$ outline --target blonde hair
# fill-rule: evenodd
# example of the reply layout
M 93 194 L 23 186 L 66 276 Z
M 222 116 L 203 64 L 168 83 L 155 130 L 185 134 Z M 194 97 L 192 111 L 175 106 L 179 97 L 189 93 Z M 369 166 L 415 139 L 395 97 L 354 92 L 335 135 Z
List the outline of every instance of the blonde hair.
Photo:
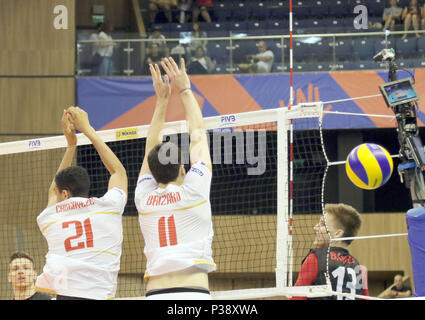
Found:
M 343 237 L 352 237 L 356 236 L 361 226 L 362 221 L 359 213 L 356 209 L 351 206 L 345 204 L 339 203 L 341 204 L 325 204 L 325 212 L 329 214 L 333 215 L 338 226 L 340 228 L 344 231 Z M 343 242 L 350 246 L 352 240 L 343 240 Z

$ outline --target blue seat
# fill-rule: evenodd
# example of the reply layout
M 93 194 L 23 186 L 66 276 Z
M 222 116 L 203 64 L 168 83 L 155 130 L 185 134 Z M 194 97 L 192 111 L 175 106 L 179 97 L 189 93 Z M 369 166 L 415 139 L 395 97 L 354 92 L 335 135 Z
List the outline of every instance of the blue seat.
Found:
M 277 35 L 288 34 L 289 32 L 289 21 L 285 20 L 269 20 L 267 21 L 266 30 L 266 34 L 271 35 Z
M 303 0 L 297 0 L 293 1 L 293 15 L 296 17 L 309 17 L 311 14 L 311 7 L 310 7 L 308 2 Z
M 192 31 L 192 24 L 190 23 L 182 23 L 184 24 L 176 23 L 169 23 L 168 30 L 170 32 L 187 32 Z
M 353 52 L 354 56 L 358 59 L 363 60 L 371 59 L 375 54 L 375 47 L 374 40 L 367 37 L 363 38 L 356 37 L 353 41 Z
M 357 61 L 353 64 L 355 65 L 357 69 L 364 70 L 372 70 L 379 69 L 379 67 L 378 63 L 377 63 L 372 60 L 359 60 L 361 61 Z
M 256 44 L 259 40 L 241 40 L 239 41 L 234 41 L 233 44 L 234 48 L 232 52 L 233 57 L 233 61 L 237 63 L 242 63 L 247 62 L 247 56 L 250 55 L 258 53 L 258 48 L 257 50 Z
M 308 60 L 312 58 L 312 49 L 311 45 L 300 41 L 296 41 L 294 42 L 293 43 L 293 52 L 294 60 L 297 61 L 304 61 Z
M 336 39 L 334 49 L 335 47 L 335 55 L 336 59 L 341 60 L 345 60 L 348 58 L 353 56 L 353 47 L 352 40 L 350 39 Z
M 270 12 L 270 8 L 271 4 L 269 2 L 265 1 L 260 1 L 258 2 L 254 1 L 252 2 L 248 2 L 250 3 L 248 13 L 250 19 L 257 20 L 265 20 L 269 18 Z
M 230 32 L 228 30 L 222 29 L 224 30 L 219 30 L 209 31 L 208 33 L 208 37 L 214 38 L 221 37 L 228 37 L 230 36 Z
M 349 0 L 326 0 L 326 1 L 328 5 L 328 10 L 329 15 L 334 16 L 342 16 L 350 14 L 352 14 L 352 12 Z
M 247 19 L 248 18 L 248 14 L 249 8 L 245 2 L 243 1 L 237 1 L 233 3 L 232 12 L 231 17 L 232 15 L 232 20 L 239 21 L 243 21 Z
M 396 42 L 395 43 L 395 49 L 396 55 L 406 58 L 412 57 L 417 55 L 417 39 L 414 35 L 413 37 L 408 37 L 405 39 L 397 38 Z
M 237 21 L 233 22 L 228 22 L 226 23 L 227 27 L 227 29 L 233 33 L 245 33 L 248 31 L 247 22 L 243 21 Z
M 417 40 L 417 51 L 419 55 L 425 55 L 425 38 L 423 37 L 422 37 Z
M 213 2 L 213 7 L 212 11 L 214 16 L 217 21 L 225 21 L 231 18 L 232 14 L 233 4 L 232 2 Z
M 330 38 L 324 38 L 317 42 L 318 43 L 311 44 L 311 54 L 314 59 L 321 60 L 329 60 L 333 57 L 331 55 L 332 53 L 331 48 L 332 48 L 330 44 L 333 40 Z
M 378 16 L 382 17 L 383 12 L 385 7 L 386 7 L 386 1 L 384 0 L 371 0 L 367 1 L 367 4 L 365 4 L 365 1 L 362 1 L 358 0 L 356 4 L 362 4 L 367 6 L 368 11 L 368 15 L 374 16 Z
M 272 0 L 269 6 L 270 9 L 269 14 L 270 19 L 288 19 L 289 15 L 289 1 L 285 0 Z
M 218 64 L 223 63 L 227 63 L 230 59 L 229 50 L 226 48 L 229 46 L 229 42 L 224 40 L 220 40 L 218 41 L 208 41 L 207 46 L 207 52 L 211 59 L 215 60 Z
M 386 48 L 394 48 L 394 41 L 392 38 L 388 38 L 387 40 L 387 44 L 385 43 L 385 39 L 381 37 L 374 39 L 374 47 L 375 53 L 377 53 L 383 49 Z
M 317 17 L 323 17 L 328 15 L 329 14 L 329 10 L 328 6 L 326 2 L 328 0 L 315 0 L 311 7 L 311 15 Z
M 345 29 L 344 19 L 342 18 L 331 17 L 329 18 L 325 18 L 321 19 L 321 23 L 323 27 L 328 28 L 326 29 L 330 32 L 338 32 Z

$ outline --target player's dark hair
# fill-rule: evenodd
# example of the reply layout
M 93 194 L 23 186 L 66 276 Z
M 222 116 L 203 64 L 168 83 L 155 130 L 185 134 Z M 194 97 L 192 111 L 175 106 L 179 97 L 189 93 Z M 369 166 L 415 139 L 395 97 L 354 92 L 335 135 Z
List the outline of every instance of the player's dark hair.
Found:
M 20 258 L 24 258 L 29 260 L 33 263 L 34 263 L 33 258 L 28 254 L 24 252 L 20 251 L 16 252 L 15 252 L 10 256 L 9 260 L 9 264 L 14 260 Z
M 325 210 L 328 214 L 332 214 L 335 219 L 338 226 L 340 228 L 344 231 L 343 237 L 352 237 L 356 236 L 361 226 L 362 221 L 359 213 L 356 209 L 351 206 L 344 204 L 326 204 Z M 350 245 L 353 240 L 343 240 L 342 242 L 348 245 Z
M 90 179 L 86 169 L 80 166 L 70 166 L 58 172 L 55 178 L 55 182 L 57 187 L 60 191 L 67 190 L 71 193 L 72 197 L 88 197 L 89 193 L 90 185 Z
M 173 143 L 169 142 L 165 142 L 155 146 L 150 152 L 148 156 L 148 162 L 149 168 L 151 172 L 157 183 L 167 184 L 177 179 L 179 172 L 181 164 L 181 153 L 180 148 Z

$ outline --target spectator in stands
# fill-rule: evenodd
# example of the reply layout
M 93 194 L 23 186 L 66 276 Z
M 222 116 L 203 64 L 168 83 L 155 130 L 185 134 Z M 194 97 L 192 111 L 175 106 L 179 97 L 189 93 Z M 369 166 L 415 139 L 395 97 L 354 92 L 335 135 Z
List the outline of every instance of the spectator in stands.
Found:
M 421 24 L 422 30 L 425 30 L 425 2 L 421 8 Z
M 261 73 L 267 73 L 271 72 L 274 60 L 274 54 L 271 50 L 267 50 L 267 44 L 263 41 L 257 42 L 258 53 L 254 55 L 248 55 L 247 58 L 251 63 L 245 63 L 239 64 L 239 68 L 242 72 Z
M 384 27 L 384 31 L 387 30 L 394 30 L 396 24 L 400 23 L 400 21 L 403 10 L 402 8 L 398 7 L 397 2 L 397 0 L 391 0 L 390 3 L 390 7 L 384 9 L 383 15 Z
M 15 252 L 10 256 L 9 261 L 9 267 L 8 280 L 12 286 L 14 296 L 14 300 L 50 300 L 53 298 L 46 294 L 36 291 L 35 286 L 35 282 L 37 275 L 36 271 L 34 269 L 34 262 L 32 257 L 27 254 L 23 252 Z
M 103 23 L 98 23 L 96 26 L 96 32 L 92 33 L 90 36 L 89 40 L 94 41 L 90 44 L 92 48 L 92 55 L 91 62 L 90 66 L 92 75 L 97 75 L 99 72 L 99 67 L 102 60 L 102 57 L 100 56 L 98 44 L 99 36 Z
M 113 71 L 113 64 L 112 59 L 114 47 L 118 46 L 117 42 L 113 42 L 112 35 L 113 27 L 108 22 L 104 22 L 101 26 L 97 45 L 99 54 L 102 58 L 99 68 L 99 75 L 106 76 L 112 75 Z
M 404 24 L 404 30 L 405 32 L 409 29 L 411 24 L 412 24 L 415 31 L 417 32 L 419 28 L 419 24 L 421 21 L 421 10 L 420 8 L 417 0 L 411 0 L 408 6 L 404 8 L 402 14 L 401 19 L 403 20 Z M 406 32 L 401 39 L 405 39 L 407 37 L 407 33 Z M 420 37 L 420 33 L 416 33 L 416 37 Z
M 148 39 L 152 40 L 151 41 L 148 45 L 157 44 L 160 52 L 162 54 L 165 56 L 168 56 L 168 49 L 166 40 L 165 36 L 161 33 L 161 31 L 158 27 L 154 27 L 152 32 Z M 148 70 L 147 69 L 149 75 L 150 73 L 149 68 Z
M 333 291 L 361 295 L 369 295 L 366 271 L 364 267 L 360 265 L 359 261 L 349 253 L 348 248 L 353 240 L 348 238 L 355 237 L 361 226 L 361 219 L 360 215 L 356 209 L 348 205 L 342 204 L 326 204 L 324 211 L 325 213 L 314 227 L 314 230 L 316 234 L 313 247 L 303 261 L 295 286 L 323 285 L 327 284 L 326 274 L 328 275 Z M 322 298 L 314 298 L 322 300 L 343 300 L 344 296 L 330 296 Z M 303 300 L 308 299 L 305 297 L 292 297 L 292 300 Z
M 148 48 L 148 52 L 143 65 L 143 73 L 146 74 L 150 74 L 149 64 L 156 64 L 160 65 L 160 64 L 162 60 L 165 56 L 160 50 L 160 49 L 157 43 L 152 43 L 150 47 Z
M 177 7 L 177 0 L 150 0 L 149 5 L 150 22 L 155 24 L 155 21 L 157 14 L 159 10 L 163 10 L 167 20 L 171 23 L 173 21 L 172 10 L 173 9 Z
M 389 291 L 382 295 L 380 295 L 380 297 L 389 298 L 396 298 L 409 297 L 413 294 L 412 293 L 410 286 L 406 285 L 403 284 L 403 276 L 399 274 L 397 274 L 394 278 L 394 284 L 391 286 Z
M 193 55 L 198 48 L 198 47 L 202 47 L 206 53 L 207 49 L 207 40 L 200 40 L 200 38 L 204 38 L 208 37 L 206 32 L 201 30 L 199 23 L 195 22 L 193 25 L 191 35 L 191 40 L 187 47 L 186 48 L 187 55 L 186 56 L 186 61 L 190 61 Z
M 209 74 L 213 72 L 214 68 L 214 64 L 211 59 L 210 57 L 206 56 L 204 48 L 201 46 L 196 48 L 195 55 L 192 59 L 187 68 L 187 73 L 190 74 Z
M 208 8 L 211 8 L 213 5 L 212 0 L 191 0 L 193 1 L 192 8 L 192 22 L 198 22 L 199 14 L 203 17 L 204 21 L 209 23 L 211 22 L 211 18 L 209 13 Z

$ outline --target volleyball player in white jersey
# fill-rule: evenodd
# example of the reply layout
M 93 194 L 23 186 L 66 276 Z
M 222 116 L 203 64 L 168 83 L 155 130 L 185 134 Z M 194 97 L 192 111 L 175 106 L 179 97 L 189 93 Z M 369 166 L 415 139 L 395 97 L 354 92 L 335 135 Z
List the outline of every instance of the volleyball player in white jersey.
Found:
M 213 233 L 211 211 L 209 197 L 212 174 L 212 168 L 207 136 L 200 108 L 190 88 L 190 81 L 182 58 L 180 69 L 172 58 L 165 58 L 161 64 L 167 74 L 163 80 L 158 65 L 149 65 L 157 98 L 155 110 L 147 136 L 145 153 L 135 193 L 135 201 L 139 214 L 139 222 L 145 242 L 144 252 L 147 258 L 145 278 L 146 282 L 146 300 L 212 300 L 209 290 L 208 273 L 215 270 L 215 264 L 212 257 L 212 243 Z M 169 78 L 177 89 L 184 106 L 190 134 L 190 152 L 191 168 L 186 174 L 184 166 L 178 161 L 169 161 L 173 154 L 178 154 L 180 160 L 180 148 L 169 142 L 162 143 L 162 131 L 171 90 Z
M 47 207 L 37 218 L 37 223 L 48 244 L 48 251 L 43 272 L 36 280 L 36 290 L 57 294 L 57 300 L 78 299 L 93 299 L 100 300 L 113 298 L 116 291 L 121 252 L 122 237 L 122 215 L 127 199 L 127 177 L 125 169 L 117 157 L 111 150 L 99 137 L 91 126 L 86 112 L 77 107 L 70 107 L 64 113 L 62 119 L 63 131 L 68 143 L 65 154 L 54 179 L 49 189 Z M 109 181 L 107 194 L 100 198 L 89 198 L 90 179 L 86 170 L 78 166 L 71 166 L 77 143 L 76 129 L 85 134 L 97 151 L 103 163 L 111 175 Z

